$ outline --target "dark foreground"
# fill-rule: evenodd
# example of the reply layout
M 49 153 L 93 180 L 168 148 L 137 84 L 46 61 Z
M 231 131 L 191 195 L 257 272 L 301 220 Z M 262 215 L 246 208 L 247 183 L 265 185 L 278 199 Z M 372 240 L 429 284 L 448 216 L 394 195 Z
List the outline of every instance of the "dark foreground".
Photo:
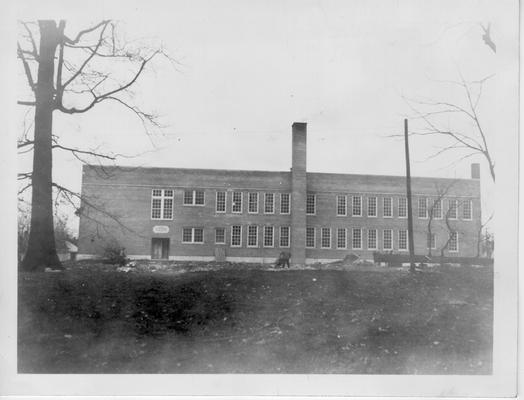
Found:
M 458 268 L 445 271 L 423 272 L 410 275 L 403 271 L 371 272 L 367 271 L 308 270 L 272 271 L 236 269 L 178 274 L 119 272 L 93 267 L 93 271 L 84 269 L 53 273 L 21 274 L 19 278 L 19 311 L 18 366 L 20 373 L 349 373 L 372 374 L 490 374 L 492 358 L 493 276 L 491 269 Z

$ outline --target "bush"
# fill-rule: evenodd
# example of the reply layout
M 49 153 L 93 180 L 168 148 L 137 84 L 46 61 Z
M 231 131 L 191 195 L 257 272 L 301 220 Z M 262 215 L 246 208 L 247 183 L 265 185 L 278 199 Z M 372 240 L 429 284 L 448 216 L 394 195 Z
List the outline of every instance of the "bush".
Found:
M 125 253 L 125 249 L 121 247 L 115 246 L 109 246 L 105 248 L 104 253 L 104 258 L 107 263 L 120 265 L 122 266 L 126 264 L 128 260 Z

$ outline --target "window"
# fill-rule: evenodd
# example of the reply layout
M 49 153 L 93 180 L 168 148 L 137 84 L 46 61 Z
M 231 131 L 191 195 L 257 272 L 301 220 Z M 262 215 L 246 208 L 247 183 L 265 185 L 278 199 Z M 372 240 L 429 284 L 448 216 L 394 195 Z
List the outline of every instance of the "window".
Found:
M 367 213 L 368 217 L 376 217 L 377 215 L 377 198 L 375 197 L 369 197 L 368 200 L 368 204 Z
M 451 200 L 448 200 L 448 213 L 449 219 L 457 219 L 457 212 L 458 204 L 457 200 L 453 199 L 449 199 Z
M 401 218 L 407 218 L 407 197 L 399 197 L 398 200 L 398 217 Z
M 272 226 L 265 226 L 264 229 L 264 247 L 273 247 L 274 245 L 274 227 Z
M 241 247 L 242 239 L 242 227 L 239 225 L 233 225 L 231 228 L 231 246 L 234 247 Z
M 427 198 L 423 197 L 419 197 L 421 198 L 418 198 L 418 217 L 421 218 L 425 219 L 428 218 L 427 211 Z
M 169 220 L 173 219 L 173 202 L 174 194 L 173 190 L 165 189 L 152 189 L 151 215 L 151 219 L 156 220 L 163 220 L 161 219 Z
M 408 250 L 408 236 L 409 238 L 408 232 L 407 230 L 399 230 L 399 250 Z
M 458 233 L 456 232 L 451 232 L 450 234 L 450 238 L 448 246 L 450 252 L 458 252 L 459 249 L 458 244 Z
M 347 214 L 347 207 L 346 196 L 344 195 L 337 195 L 337 215 L 340 216 L 346 216 Z
M 186 190 L 184 193 L 184 205 L 204 205 L 204 191 L 196 190 Z
M 232 212 L 235 213 L 242 213 L 242 192 L 233 192 L 232 201 Z
M 368 246 L 367 244 L 368 249 L 372 250 L 377 249 L 377 230 L 375 229 L 369 229 L 368 232 Z
M 290 245 L 290 227 L 286 226 L 282 226 L 281 228 L 280 226 L 280 247 L 289 247 Z
M 183 233 L 182 242 L 185 243 L 202 243 L 204 242 L 203 235 L 203 228 L 183 228 Z
M 264 213 L 269 214 L 273 214 L 274 212 L 274 193 L 265 193 L 264 206 Z
M 362 214 L 362 206 L 361 197 L 359 196 L 353 196 L 352 201 L 352 215 L 355 216 L 361 216 Z
M 254 192 L 248 194 L 248 213 L 258 213 L 258 193 Z
M 315 228 L 313 227 L 306 227 L 306 248 L 314 248 L 315 246 L 316 239 L 315 236 Z
M 362 230 L 359 228 L 353 228 L 352 243 L 352 248 L 355 249 L 362 249 Z
M 254 225 L 249 225 L 248 227 L 248 231 L 247 246 L 250 247 L 257 247 L 258 245 L 258 226 Z
M 219 228 L 215 228 L 215 243 L 218 244 L 225 244 L 225 228 L 221 227 Z
M 390 197 L 384 197 L 383 200 L 383 217 L 390 218 L 392 217 L 392 198 Z
M 392 230 L 390 229 L 384 229 L 383 232 L 383 249 L 386 250 L 392 250 L 393 246 L 392 245 Z
M 331 248 L 331 229 L 329 228 L 322 228 L 321 231 L 321 247 L 324 248 Z
M 345 228 L 338 228 L 337 231 L 337 248 L 341 249 L 345 249 L 347 247 L 346 230 Z
M 306 214 L 311 215 L 317 214 L 316 213 L 316 196 L 313 194 L 307 194 L 306 203 Z
M 280 196 L 280 213 L 283 214 L 290 214 L 290 194 L 288 193 L 281 193 Z
M 222 191 L 217 191 L 216 194 L 216 212 L 219 213 L 225 213 L 226 211 L 226 192 Z
M 433 233 L 430 234 L 428 231 L 427 238 L 427 248 L 430 249 L 436 249 L 436 235 Z
M 432 213 L 433 211 L 433 218 L 437 219 L 441 219 L 442 217 L 442 203 L 441 199 L 438 199 L 434 201 L 433 208 Z
M 472 218 L 472 201 L 470 200 L 465 200 L 463 204 L 463 219 L 467 220 L 471 220 Z

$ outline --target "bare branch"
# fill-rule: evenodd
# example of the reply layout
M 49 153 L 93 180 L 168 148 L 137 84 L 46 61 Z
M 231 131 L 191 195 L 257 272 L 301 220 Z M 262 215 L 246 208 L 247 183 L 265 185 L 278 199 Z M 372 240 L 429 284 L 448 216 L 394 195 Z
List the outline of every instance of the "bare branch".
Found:
M 24 68 L 24 70 L 29 86 L 34 93 L 35 89 L 35 85 L 33 77 L 32 78 L 31 70 L 27 61 L 24 55 L 24 52 L 21 47 L 19 43 L 17 43 L 17 48 L 18 56 L 21 60 Z
M 88 56 L 77 70 L 61 87 L 64 88 L 66 87 L 80 75 L 84 70 L 86 66 L 92 59 L 96 53 L 96 52 L 102 43 L 103 41 L 103 36 L 109 22 L 110 21 L 106 21 L 102 23 L 101 22 L 102 29 L 101 29 L 98 41 L 96 45 L 93 54 L 92 52 L 90 56 Z M 61 50 L 63 54 L 63 46 L 61 46 Z
M 64 39 L 65 43 L 70 44 L 77 44 L 85 34 L 87 34 L 96 30 L 102 26 L 106 25 L 111 21 L 107 20 L 104 20 L 92 27 L 84 30 L 80 31 L 74 39 L 71 39 L 64 35 Z
M 58 104 L 57 107 L 62 112 L 70 114 L 83 113 L 89 110 L 99 103 L 110 98 L 115 94 L 123 91 L 127 89 L 134 84 L 143 71 L 148 62 L 152 60 L 157 54 L 160 54 L 160 51 L 156 50 L 150 57 L 143 59 L 139 68 L 131 80 L 125 84 L 115 89 L 109 91 L 101 95 L 97 95 L 92 91 L 93 98 L 92 102 L 83 108 L 65 108 L 62 104 Z
M 36 104 L 36 102 L 34 101 L 17 101 L 18 106 L 19 105 L 28 106 L 35 106 Z
M 33 56 L 35 60 L 38 60 L 39 57 L 37 48 L 32 31 L 29 28 L 27 22 L 21 22 L 25 29 L 28 34 L 32 47 L 33 51 L 28 53 L 30 53 Z

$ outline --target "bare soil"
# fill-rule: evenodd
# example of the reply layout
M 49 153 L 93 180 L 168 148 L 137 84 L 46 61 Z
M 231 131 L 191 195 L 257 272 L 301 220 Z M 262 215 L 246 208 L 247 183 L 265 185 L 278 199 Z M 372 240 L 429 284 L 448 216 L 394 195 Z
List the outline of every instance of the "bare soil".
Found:
M 20 373 L 327 373 L 362 374 L 490 374 L 492 361 L 493 269 L 463 267 L 444 270 L 435 269 L 411 274 L 401 269 L 380 271 L 375 268 L 351 270 L 337 269 L 273 270 L 227 266 L 210 271 L 186 268 L 184 273 L 175 273 L 177 269 L 136 268 L 128 272 L 118 272 L 115 267 L 81 263 L 58 273 L 24 273 L 19 275 L 19 306 L 18 367 Z

